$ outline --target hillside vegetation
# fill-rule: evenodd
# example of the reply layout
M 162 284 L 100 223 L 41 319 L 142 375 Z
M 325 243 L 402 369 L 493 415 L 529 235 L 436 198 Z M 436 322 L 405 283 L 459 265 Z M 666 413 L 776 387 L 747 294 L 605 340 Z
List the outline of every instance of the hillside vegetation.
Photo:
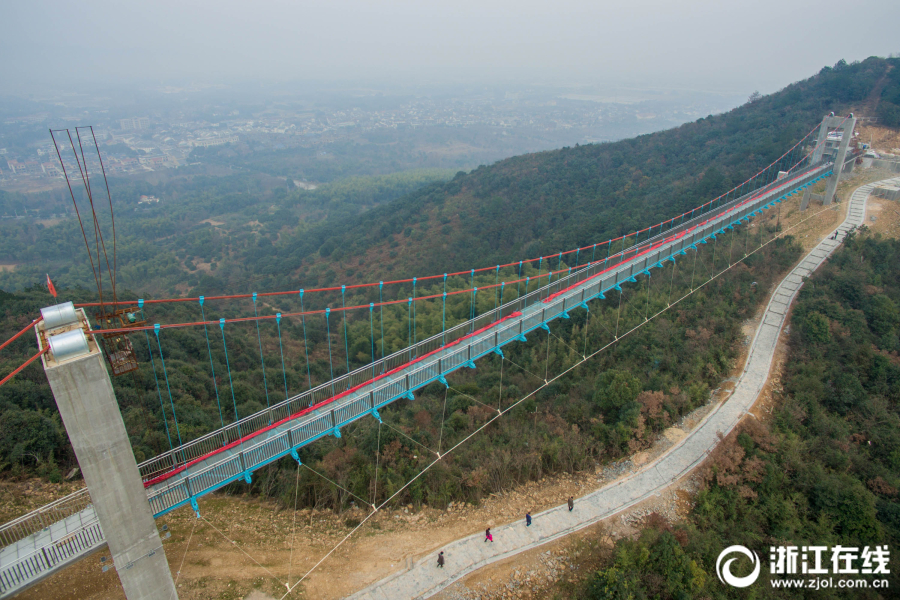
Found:
M 828 110 L 843 111 L 870 97 L 896 59 L 870 59 L 859 64 L 841 65 L 728 113 L 660 133 L 611 144 L 571 148 L 509 159 L 444 183 L 427 183 L 427 176 L 385 182 L 386 191 L 353 203 L 352 183 L 303 193 L 260 178 L 265 194 L 255 197 L 250 177 L 180 183 L 167 192 L 187 200 L 175 212 L 123 220 L 120 253 L 126 298 L 164 288 L 201 294 L 334 285 L 389 274 L 425 274 L 522 258 L 603 240 L 619 232 L 649 225 L 706 201 L 770 162 L 809 131 Z M 789 239 L 770 246 L 601 356 L 592 366 L 541 393 L 397 499 L 440 505 L 454 499 L 476 501 L 483 495 L 556 470 L 574 470 L 646 445 L 650 435 L 705 400 L 737 356 L 741 321 L 752 315 L 768 287 L 798 255 L 799 247 Z M 202 327 L 164 331 L 158 347 L 153 336 L 132 335 L 143 368 L 132 376 L 115 378 L 116 393 L 139 461 L 169 447 L 169 439 L 186 441 L 264 407 L 329 379 L 331 351 L 337 375 L 440 330 L 443 318 L 440 302 L 417 306 L 415 334 L 405 305 L 391 307 L 371 320 L 367 310 L 348 316 L 346 343 L 340 321 L 285 319 L 278 334 L 273 323 L 241 325 L 226 328 L 236 402 L 231 406 L 224 348 L 218 331 L 209 330 L 214 380 Z M 494 403 L 506 405 L 543 383 L 535 372 L 556 373 L 578 358 L 577 348 L 597 348 L 692 287 L 693 274 L 670 264 L 649 287 L 626 290 L 620 309 L 612 296 L 587 315 L 581 309 L 553 327 L 554 339 L 538 334 L 506 354 L 520 367 L 504 366 L 495 358 L 481 362 L 475 372 L 455 373 L 444 413 L 444 390 L 434 386 L 413 403 L 399 403 L 383 413 L 402 435 L 367 420 L 351 427 L 341 440 L 326 439 L 305 450 L 305 461 L 364 498 L 375 478 L 375 448 L 384 448 L 378 494 L 388 494 L 422 467 L 425 456 L 418 445 L 450 444 L 462 439 L 492 415 Z M 13 475 L 38 472 L 54 479 L 74 462 L 42 372 L 34 364 L 0 390 L 0 474 Z M 1 276 L 21 291 L 3 296 L 4 335 L 23 327 L 41 306 L 54 302 L 42 287 L 24 287 L 43 278 L 42 261 L 72 265 L 58 283 L 89 285 L 87 271 L 72 222 L 43 227 L 8 224 L 5 253 L 30 253 L 31 266 Z M 447 304 L 447 326 L 494 307 L 499 298 L 486 294 L 454 296 Z M 304 480 L 303 503 L 340 509 L 352 499 L 311 475 Z M 252 491 L 283 496 L 292 490 L 292 474 L 275 464 L 253 480 Z M 146 308 L 150 322 L 196 321 L 202 315 L 196 302 Z M 778 230 L 773 216 L 766 224 L 736 229 L 716 242 L 767 240 Z M 250 300 L 207 305 L 206 319 L 254 314 Z M 34 351 L 32 340 L 24 338 L 3 352 L 6 373 Z M 260 313 L 299 309 L 295 295 L 260 303 Z M 712 247 L 701 251 L 703 270 L 726 259 Z M 89 300 L 91 293 L 67 286 L 62 299 Z M 161 386 L 160 349 L 164 353 L 172 396 Z M 371 292 L 353 291 L 346 305 L 373 301 Z M 318 300 L 315 308 L 341 305 L 340 292 Z M 390 194 L 407 184 L 424 187 L 393 201 Z M 493 282 L 493 273 L 473 279 L 475 286 Z M 455 278 L 450 288 L 471 286 L 468 278 Z M 437 292 L 435 284 L 418 288 L 418 295 Z M 220 225 L 199 222 L 226 213 Z M 286 371 L 279 373 L 282 340 Z M 509 288 L 504 300 L 512 300 L 520 291 Z M 134 193 L 157 191 L 143 183 Z
M 301 268 L 300 280 L 316 279 L 315 253 L 321 246 L 342 248 L 341 261 L 351 266 L 364 257 L 365 268 L 356 272 L 356 278 L 420 275 L 507 262 L 601 242 L 675 216 L 733 187 L 774 161 L 833 110 L 839 115 L 871 104 L 881 96 L 877 115 L 891 110 L 897 100 L 900 58 L 882 59 L 873 57 L 857 64 L 839 63 L 808 79 L 730 111 L 673 129 L 613 143 L 583 146 L 515 157 L 456 177 L 446 185 L 429 187 L 359 218 L 328 224 L 285 241 L 259 267 L 265 272 Z
M 900 241 L 878 239 L 866 234 L 852 238 L 803 286 L 793 313 L 786 371 L 774 416 L 765 424 L 749 419 L 714 452 L 702 475 L 703 486 L 687 521 L 674 526 L 654 515 L 637 539 L 624 539 L 602 552 L 604 565 L 569 595 L 585 599 L 708 598 L 746 597 L 746 591 L 720 585 L 712 568 L 721 549 L 738 543 L 765 555 L 768 547 L 810 545 L 860 547 L 887 544 L 892 550 L 900 540 L 900 347 L 900 277 L 895 266 L 900 258 Z M 848 595 L 833 582 L 831 590 L 774 590 L 765 580 L 767 558 L 763 558 L 763 578 L 750 589 L 757 598 L 842 598 Z M 892 597 L 889 590 L 854 590 L 857 598 Z M 891 553 L 889 589 L 897 587 L 898 559 Z

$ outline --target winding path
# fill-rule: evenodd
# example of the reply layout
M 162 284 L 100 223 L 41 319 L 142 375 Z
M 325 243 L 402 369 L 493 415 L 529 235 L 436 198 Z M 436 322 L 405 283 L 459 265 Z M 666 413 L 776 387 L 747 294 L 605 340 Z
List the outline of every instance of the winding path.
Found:
M 446 559 L 446 568 L 438 570 L 433 552 L 417 561 L 407 570 L 395 573 L 348 597 L 354 600 L 387 600 L 427 598 L 479 568 L 565 536 L 610 517 L 660 492 L 702 463 L 722 435 L 727 435 L 752 407 L 768 378 L 775 351 L 789 308 L 805 278 L 818 268 L 836 248 L 849 230 L 863 224 L 868 196 L 875 187 L 886 182 L 900 182 L 900 177 L 862 186 L 853 191 L 845 220 L 837 229 L 837 241 L 826 237 L 784 278 L 773 293 L 754 336 L 745 367 L 730 397 L 715 409 L 689 434 L 664 454 L 635 473 L 576 500 L 574 512 L 562 505 L 535 515 L 532 526 L 526 529 L 520 521 L 494 528 L 494 543 L 484 543 L 482 534 L 459 539 L 443 547 Z

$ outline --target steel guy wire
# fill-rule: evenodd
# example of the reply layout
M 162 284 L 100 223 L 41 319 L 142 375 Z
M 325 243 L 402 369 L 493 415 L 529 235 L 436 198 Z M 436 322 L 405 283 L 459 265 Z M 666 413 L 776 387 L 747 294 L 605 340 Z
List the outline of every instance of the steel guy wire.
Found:
M 193 522 L 191 532 L 189 536 L 183 557 L 179 567 L 176 573 L 175 584 L 177 585 L 179 579 L 182 572 L 183 567 L 186 557 L 188 553 L 190 544 L 198 519 L 194 519 Z
M 299 488 L 300 468 L 301 464 L 300 461 L 297 461 L 297 471 L 295 489 L 295 500 L 292 524 L 291 543 L 291 551 L 289 563 L 289 568 L 287 584 L 289 588 L 292 570 L 293 551 L 296 524 L 297 502 L 298 504 Z
M 357 499 L 364 504 L 368 505 L 369 503 L 358 496 L 349 490 L 340 485 L 329 478 L 323 475 L 310 467 L 306 464 L 302 463 L 303 467 L 327 481 L 343 491 Z
M 293 587 L 289 587 L 288 592 L 282 596 L 282 600 L 332 554 L 379 510 L 401 493 L 432 467 L 446 456 L 465 443 L 474 436 L 482 431 L 495 420 L 501 417 L 545 387 L 594 357 L 616 343 L 617 339 L 603 346 L 557 375 L 551 380 L 544 383 L 505 409 L 498 412 L 498 415 L 488 420 L 452 447 L 445 453 L 428 465 L 393 494 L 379 505 L 373 506 L 374 510 L 370 513 L 307 572 Z M 693 294 L 696 290 L 692 288 L 689 292 L 655 314 L 647 321 L 642 322 L 623 334 L 623 338 L 629 335 Z M 733 264 L 696 288 L 700 289 L 732 268 Z M 773 242 L 776 238 L 772 238 L 766 245 Z M 798 224 L 785 231 L 795 228 Z
M 448 387 L 448 389 L 451 389 L 459 395 L 463 396 L 483 406 L 492 410 L 499 410 L 477 399 L 472 396 L 452 387 Z
M 440 456 L 440 452 L 442 448 L 442 440 L 445 422 L 446 410 L 449 389 L 449 385 L 445 389 L 445 395 L 442 413 L 442 419 L 440 431 L 439 444 L 437 455 Z
M 385 426 L 399 434 L 428 451 L 429 453 L 439 454 L 439 453 L 421 443 L 400 430 L 392 426 L 388 423 L 383 423 Z
M 285 584 L 281 582 L 278 577 L 258 561 L 233 540 L 232 540 L 208 520 L 204 517 L 199 517 L 209 525 L 224 538 L 265 571 L 274 579 L 280 583 Z

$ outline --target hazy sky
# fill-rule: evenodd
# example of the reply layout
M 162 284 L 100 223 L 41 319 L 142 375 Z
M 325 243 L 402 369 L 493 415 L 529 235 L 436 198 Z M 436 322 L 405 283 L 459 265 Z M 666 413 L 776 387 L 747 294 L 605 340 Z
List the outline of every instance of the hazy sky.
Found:
M 0 0 L 0 92 L 25 92 L 52 84 L 68 85 L 78 79 L 101 83 L 142 83 L 340 80 L 344 82 L 433 83 L 504 81 L 523 83 L 602 84 L 610 82 L 729 91 L 758 90 L 768 93 L 844 58 L 849 61 L 900 51 L 900 0 L 871 0 L 855 5 L 835 0 L 607 0 L 592 1 L 474 0 L 331 0 L 326 2 L 237 0 L 206 2 L 159 0 L 141 2 L 94 0 L 65 1 Z

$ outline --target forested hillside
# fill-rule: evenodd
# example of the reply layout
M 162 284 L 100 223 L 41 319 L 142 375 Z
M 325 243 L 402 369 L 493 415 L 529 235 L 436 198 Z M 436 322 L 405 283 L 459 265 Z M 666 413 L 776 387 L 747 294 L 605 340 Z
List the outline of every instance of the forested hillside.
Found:
M 346 223 L 331 223 L 282 243 L 259 267 L 265 272 L 296 268 L 318 259 L 314 254 L 319 247 L 343 247 L 342 260 L 352 266 L 356 257 L 366 257 L 367 268 L 357 272 L 357 277 L 389 274 L 408 276 L 507 262 L 524 257 L 545 255 L 602 241 L 672 217 L 737 185 L 776 159 L 833 110 L 838 114 L 878 106 L 878 115 L 895 109 L 900 58 L 871 58 L 856 64 L 840 63 L 772 95 L 762 97 L 729 112 L 668 130 L 614 143 L 591 145 L 515 157 L 455 178 L 451 183 L 423 190 Z M 298 277 L 302 280 L 311 273 L 304 265 Z
M 706 201 L 767 164 L 803 136 L 830 110 L 842 111 L 868 99 L 896 59 L 870 59 L 860 64 L 842 65 L 728 113 L 660 133 L 610 144 L 579 147 L 513 158 L 443 183 L 427 183 L 432 174 L 383 181 L 384 193 L 355 194 L 352 182 L 309 192 L 237 175 L 205 190 L 195 188 L 202 180 L 166 191 L 189 199 L 177 212 L 123 220 L 120 264 L 128 289 L 119 289 L 120 297 L 149 297 L 148 288 L 202 294 L 332 286 L 396 274 L 422 275 L 559 251 L 648 225 Z M 798 256 L 799 248 L 789 238 L 767 248 L 601 356 L 591 369 L 545 390 L 478 441 L 416 484 L 400 500 L 442 504 L 454 499 L 472 500 L 549 471 L 573 470 L 645 445 L 653 433 L 705 400 L 737 355 L 741 321 L 752 315 L 770 283 Z M 367 310 L 347 317 L 346 334 L 323 318 L 285 319 L 277 334 L 273 323 L 228 327 L 228 355 L 234 378 L 235 403 L 220 409 L 217 399 L 229 387 L 223 341 L 211 330 L 210 358 L 203 328 L 167 330 L 159 337 L 132 335 L 143 369 L 114 383 L 138 460 L 166 449 L 180 437 L 186 441 L 282 399 L 329 379 L 333 350 L 338 375 L 442 329 L 441 303 L 423 303 L 414 322 L 406 305 L 389 307 L 375 324 Z M 502 375 L 499 360 L 484 361 L 475 372 L 460 373 L 447 399 L 446 430 L 435 419 L 444 400 L 443 389 L 426 389 L 414 403 L 400 403 L 383 413 L 404 435 L 378 431 L 373 420 L 354 425 L 341 440 L 327 439 L 306 450 L 306 460 L 364 498 L 372 482 L 377 439 L 392 451 L 382 464 L 383 494 L 409 479 L 425 459 L 415 444 L 454 443 L 489 419 L 494 401 L 507 404 L 541 384 L 532 373 L 558 371 L 578 357 L 573 346 L 596 347 L 693 286 L 693 275 L 670 264 L 661 277 L 670 279 L 669 292 L 654 279 L 650 289 L 626 292 L 620 310 L 611 298 L 587 315 L 581 309 L 553 329 L 558 341 L 539 336 L 508 351 L 520 368 Z M 74 463 L 42 371 L 34 364 L 0 390 L 0 474 L 21 475 L 36 472 L 54 478 Z M 43 262 L 60 266 L 63 300 L 88 301 L 88 273 L 75 226 L 70 222 L 40 228 L 9 224 L 3 251 L 29 256 L 30 266 L 1 276 L 21 291 L 2 297 L 3 335 L 23 327 L 40 307 L 54 302 L 42 287 L 25 284 L 44 280 Z M 299 309 L 297 295 L 268 299 L 256 306 L 247 301 L 206 305 L 205 319 Z M 499 300 L 496 293 L 454 296 L 447 304 L 447 326 L 494 307 Z M 350 500 L 312 476 L 304 481 L 305 504 L 341 508 Z M 200 306 L 196 302 L 147 308 L 149 322 L 199 321 Z M 277 496 L 291 488 L 292 476 L 274 465 L 253 480 L 252 489 Z M 33 352 L 33 341 L 24 338 L 4 351 L 1 364 L 6 373 Z M 779 226 L 772 217 L 765 225 L 754 224 L 753 238 L 770 239 Z M 366 304 L 376 298 L 366 289 L 349 292 L 346 305 Z M 172 397 L 156 384 L 162 377 L 160 351 L 165 354 Z M 317 308 L 341 306 L 342 294 L 317 299 Z M 704 247 L 705 269 L 724 256 Z M 406 185 L 421 188 L 394 201 L 392 193 Z M 494 284 L 494 273 L 473 278 L 474 285 Z M 748 228 L 727 234 L 749 244 Z M 418 294 L 438 293 L 439 284 L 431 281 Z M 455 278 L 452 287 L 470 287 L 469 278 Z M 521 291 L 508 287 L 504 301 L 514 299 Z M 283 340 L 285 367 L 282 379 L 279 353 Z M 541 268 L 531 265 L 522 274 L 532 276 Z M 142 186 L 131 193 L 157 191 Z
M 297 188 L 293 182 L 257 173 L 241 172 L 213 177 L 186 172 L 163 182 L 114 178 L 110 182 L 114 206 L 120 270 L 119 282 L 145 296 L 176 295 L 196 287 L 207 295 L 232 289 L 249 289 L 261 280 L 255 268 L 288 231 L 297 236 L 330 220 L 343 221 L 383 203 L 390 202 L 421 187 L 451 179 L 453 172 L 432 169 L 407 171 L 389 175 L 348 178 L 310 190 Z M 30 195 L 0 191 L 0 213 L 11 214 L 41 207 L 43 213 L 65 215 L 61 218 L 37 220 L 27 219 L 0 221 L 0 263 L 14 268 L 0 271 L 0 287 L 8 291 L 20 290 L 39 282 L 48 272 L 59 285 L 94 287 L 82 234 L 74 217 L 68 190 L 62 189 Z M 108 208 L 99 215 L 107 238 L 112 238 Z M 139 204 L 140 195 L 156 196 L 160 202 Z M 84 211 L 83 191 L 76 185 L 74 191 Z
M 581 146 L 515 157 L 452 178 L 447 171 L 427 170 L 339 181 L 313 191 L 293 189 L 293 183 L 261 174 L 237 173 L 220 177 L 185 175 L 166 183 L 112 180 L 120 244 L 126 256 L 122 281 L 139 295 L 205 294 L 265 291 L 433 274 L 535 257 L 605 240 L 669 218 L 727 190 L 769 164 L 821 121 L 825 113 L 856 111 L 888 121 L 898 106 L 900 59 L 872 58 L 857 64 L 840 63 L 772 95 L 761 97 L 736 109 L 673 129 L 613 143 Z M 79 246 L 80 232 L 72 219 L 57 223 L 24 221 L 0 222 L 0 264 L 15 265 L 15 270 L 0 270 L 0 287 L 12 292 L 39 282 L 48 271 L 61 285 L 93 286 L 86 255 Z M 9 214 L 39 200 L 61 213 L 70 201 L 61 191 L 38 198 L 0 192 L 0 203 Z M 136 206 L 138 194 L 156 195 L 160 204 Z
M 892 550 L 900 540 L 900 341 L 900 274 L 896 268 L 900 255 L 900 240 L 880 240 L 867 234 L 852 238 L 803 286 L 792 316 L 789 356 L 776 411 L 766 423 L 749 420 L 715 451 L 702 476 L 703 487 L 687 522 L 674 526 L 654 517 L 638 539 L 621 539 L 612 550 L 603 550 L 605 564 L 573 595 L 584 599 L 691 598 L 745 597 L 746 592 L 721 585 L 713 572 L 704 572 L 703 565 L 715 565 L 720 550 L 736 543 L 759 550 L 772 546 L 811 545 L 859 547 L 887 544 Z M 849 593 L 833 583 L 831 589 L 778 591 L 761 580 L 751 588 L 755 598 L 843 598 Z M 890 589 L 897 587 L 898 559 L 892 552 L 889 578 Z M 856 590 L 854 597 L 877 598 L 876 590 Z M 893 597 L 891 592 L 882 590 L 880 597 Z

